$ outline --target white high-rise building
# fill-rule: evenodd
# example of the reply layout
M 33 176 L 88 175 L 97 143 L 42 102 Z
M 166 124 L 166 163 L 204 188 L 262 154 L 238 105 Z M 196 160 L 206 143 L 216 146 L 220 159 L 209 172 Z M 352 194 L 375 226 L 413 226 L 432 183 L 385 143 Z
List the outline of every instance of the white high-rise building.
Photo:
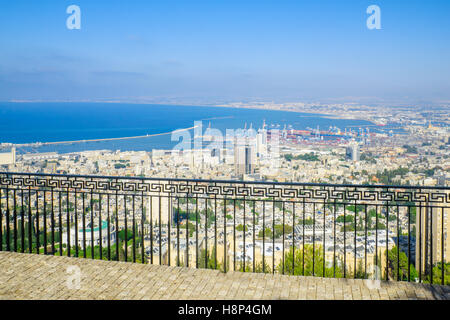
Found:
M 258 134 L 256 136 L 256 149 L 257 157 L 261 157 L 266 155 L 267 151 L 267 132 L 264 130 L 259 130 Z
M 360 160 L 360 156 L 359 145 L 356 143 L 352 143 L 354 144 L 350 144 L 346 149 L 346 158 L 349 160 L 354 161 L 358 161 Z
M 15 147 L 13 147 L 10 152 L 4 153 L 0 153 L 0 165 L 4 165 L 15 164 L 16 160 L 16 151 Z
M 247 140 L 243 143 L 239 144 L 238 139 L 235 139 L 234 153 L 234 157 L 235 171 L 236 175 L 253 174 L 255 170 L 255 162 L 256 158 L 254 145 L 249 145 Z

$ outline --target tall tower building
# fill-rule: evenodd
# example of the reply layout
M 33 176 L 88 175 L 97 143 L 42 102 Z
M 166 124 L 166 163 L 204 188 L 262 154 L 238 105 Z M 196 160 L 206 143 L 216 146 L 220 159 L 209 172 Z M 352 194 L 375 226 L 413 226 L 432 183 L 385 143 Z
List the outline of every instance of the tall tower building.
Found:
M 8 165 L 13 164 L 13 166 L 16 162 L 16 149 L 17 148 L 13 147 L 10 152 L 2 153 L 0 153 L 0 165 Z
M 354 161 L 358 161 L 360 160 L 360 156 L 359 145 L 355 143 L 351 144 L 346 148 L 346 158 L 349 160 Z
M 434 208 L 424 207 L 417 207 L 416 220 L 416 248 L 415 253 L 416 269 L 421 271 L 422 275 L 429 275 L 433 266 L 436 266 L 436 263 L 442 262 L 446 263 L 450 262 L 450 224 L 449 220 L 450 210 L 450 204 L 446 203 L 438 203 Z M 449 195 L 447 191 L 447 199 Z M 433 206 L 436 204 L 428 204 Z
M 16 162 L 16 148 L 14 147 L 12 147 L 11 151 L 12 163 L 15 164 Z
M 264 141 L 264 137 L 263 133 L 259 132 L 256 137 L 256 149 L 257 157 L 259 157 L 263 156 L 266 152 L 266 144 Z
M 246 147 L 245 145 L 245 174 L 253 174 L 255 170 L 255 151 L 253 146 L 251 146 L 247 145 Z
M 246 174 L 253 174 L 255 167 L 255 148 L 253 145 L 249 145 L 246 140 L 245 143 L 239 143 L 239 140 L 235 137 L 234 154 L 235 174 L 240 176 Z

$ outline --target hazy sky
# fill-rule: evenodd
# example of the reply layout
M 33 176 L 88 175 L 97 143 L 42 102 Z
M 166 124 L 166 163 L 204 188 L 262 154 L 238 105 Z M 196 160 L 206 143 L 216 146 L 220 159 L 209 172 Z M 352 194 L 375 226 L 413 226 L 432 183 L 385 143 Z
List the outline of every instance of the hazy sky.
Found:
M 278 100 L 326 99 L 360 97 L 402 100 L 450 100 L 450 0 L 411 0 L 299 1 L 192 0 L 176 1 L 96 1 L 92 0 L 48 1 L 0 0 L 0 100 L 21 99 L 57 100 L 103 99 L 180 98 L 200 97 L 213 100 L 217 98 L 235 100 L 257 97 Z M 67 30 L 66 25 L 66 7 L 76 3 L 81 9 L 81 30 Z M 366 26 L 366 7 L 376 3 L 381 9 L 381 30 L 369 30 Z

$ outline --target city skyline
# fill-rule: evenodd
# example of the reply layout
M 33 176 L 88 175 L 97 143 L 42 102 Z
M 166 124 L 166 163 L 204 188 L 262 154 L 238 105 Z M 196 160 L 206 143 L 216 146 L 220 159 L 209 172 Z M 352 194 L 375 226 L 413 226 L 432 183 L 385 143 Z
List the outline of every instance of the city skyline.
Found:
M 179 1 L 49 1 L 29 2 L 18 0 L 0 5 L 0 232 L 0 299 L 39 299 L 181 300 L 184 306 L 163 309 L 166 315 L 271 315 L 274 300 L 450 300 L 450 40 L 449 2 L 409 0 L 298 1 Z M 193 300 L 236 300 L 219 308 L 187 305 Z M 264 300 L 253 307 L 242 300 Z

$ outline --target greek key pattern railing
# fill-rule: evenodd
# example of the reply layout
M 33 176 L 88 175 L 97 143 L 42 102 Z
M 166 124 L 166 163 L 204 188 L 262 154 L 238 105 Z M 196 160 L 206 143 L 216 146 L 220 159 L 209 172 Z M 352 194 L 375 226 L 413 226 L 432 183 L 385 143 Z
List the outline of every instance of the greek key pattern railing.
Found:
M 358 185 L 173 179 L 138 177 L 89 176 L 13 173 L 0 173 L 0 250 L 161 264 L 251 272 L 265 272 L 334 277 L 375 278 L 448 284 L 450 274 L 449 253 L 449 231 L 450 189 L 446 187 Z

